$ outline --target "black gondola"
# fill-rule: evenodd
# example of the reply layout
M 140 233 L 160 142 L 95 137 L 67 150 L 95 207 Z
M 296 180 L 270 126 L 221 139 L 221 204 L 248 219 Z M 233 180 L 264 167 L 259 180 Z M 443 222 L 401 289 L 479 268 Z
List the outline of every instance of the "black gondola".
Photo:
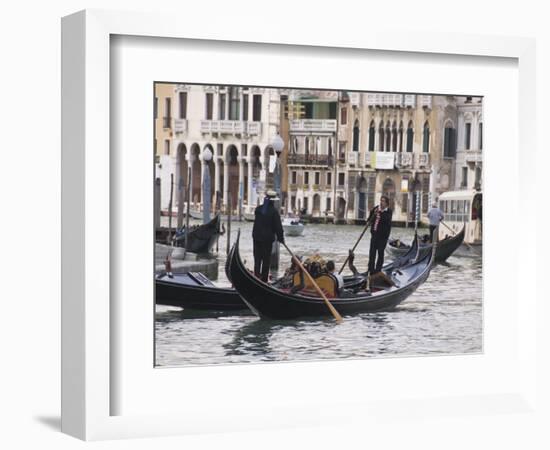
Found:
M 436 254 L 435 253 L 434 263 L 440 263 L 446 261 L 447 258 L 452 255 L 455 250 L 462 244 L 465 234 L 465 226 L 463 226 L 462 230 L 454 236 L 441 240 L 437 243 Z M 408 253 L 410 249 L 410 246 L 401 244 L 401 246 L 396 246 L 396 240 L 388 241 L 387 249 L 389 254 L 390 254 L 394 257 L 400 257 Z M 420 243 L 420 250 L 421 254 L 431 251 L 431 243 L 424 244 Z
M 223 288 L 215 286 L 208 278 L 201 273 L 194 272 L 183 274 L 175 274 L 171 277 L 166 274 L 159 275 L 155 281 L 155 292 L 156 304 L 180 307 L 199 310 L 220 311 L 234 311 L 246 309 L 246 306 L 239 296 L 233 288 Z
M 216 216 L 208 223 L 190 228 L 187 245 L 187 251 L 200 254 L 209 253 L 213 247 L 220 234 L 220 215 L 216 213 Z M 185 247 L 185 238 L 186 230 L 184 226 L 182 229 L 178 231 L 174 237 L 174 245 L 178 247 Z
M 155 287 L 155 294 L 156 304 L 205 311 L 251 311 L 241 298 L 236 290 L 232 288 L 222 288 L 217 286 L 203 274 L 198 272 L 192 272 L 185 274 L 175 274 L 171 277 L 165 274 L 161 274 L 156 278 Z M 407 265 L 416 257 L 417 239 L 415 238 L 407 253 L 399 257 L 384 266 L 384 272 L 389 272 L 394 269 Z M 344 276 L 344 289 L 356 289 L 365 284 L 366 273 Z M 233 246 L 228 254 L 225 267 L 227 277 L 231 281 L 231 275 L 229 271 L 229 266 L 235 247 Z M 275 280 L 274 286 L 278 285 L 279 280 Z
M 245 303 L 261 318 L 276 319 L 293 319 L 307 317 L 315 317 L 332 316 L 324 301 L 319 297 L 292 294 L 275 288 L 263 282 L 250 273 L 241 260 L 239 252 L 239 237 L 237 237 L 231 256 L 229 268 L 234 286 Z M 343 298 L 333 298 L 329 300 L 342 316 L 360 313 L 392 310 L 409 296 L 428 278 L 432 264 L 433 252 L 428 252 L 420 259 L 406 266 L 394 270 L 391 275 L 396 286 L 378 291 L 363 292 Z

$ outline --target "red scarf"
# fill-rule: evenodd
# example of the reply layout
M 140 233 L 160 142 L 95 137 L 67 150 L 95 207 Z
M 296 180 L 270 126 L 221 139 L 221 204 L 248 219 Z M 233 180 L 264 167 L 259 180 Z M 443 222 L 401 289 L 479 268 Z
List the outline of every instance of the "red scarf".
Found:
M 376 213 L 374 225 L 374 231 L 376 232 L 380 221 L 381 213 L 380 208 L 377 208 Z

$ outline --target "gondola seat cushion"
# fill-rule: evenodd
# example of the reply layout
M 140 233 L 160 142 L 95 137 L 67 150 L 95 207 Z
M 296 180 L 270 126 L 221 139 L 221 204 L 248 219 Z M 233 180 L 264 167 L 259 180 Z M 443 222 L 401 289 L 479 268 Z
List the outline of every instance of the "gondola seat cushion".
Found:
M 337 281 L 335 277 L 329 274 L 323 274 L 315 278 L 315 281 L 319 287 L 328 298 L 334 298 L 338 296 Z M 303 295 L 308 296 L 312 296 L 319 297 L 318 293 L 308 277 L 304 275 L 304 287 L 298 292 Z M 294 285 L 299 286 L 301 282 L 300 272 L 294 275 Z

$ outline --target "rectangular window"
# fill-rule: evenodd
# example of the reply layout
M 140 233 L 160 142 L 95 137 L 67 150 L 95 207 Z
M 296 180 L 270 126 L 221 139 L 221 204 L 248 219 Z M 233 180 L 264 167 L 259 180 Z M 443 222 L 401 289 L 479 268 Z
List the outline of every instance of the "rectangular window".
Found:
M 328 197 L 326 199 L 326 210 L 329 211 L 331 210 L 331 199 L 332 198 Z
M 320 172 L 315 172 L 315 185 L 319 185 L 320 183 Z
M 331 172 L 327 172 L 327 176 L 326 180 L 327 185 L 329 185 L 329 187 L 332 183 L 332 174 Z
M 461 187 L 467 187 L 468 183 L 467 184 L 468 176 L 468 169 L 467 167 L 463 167 L 462 170 L 462 178 Z
M 483 147 L 483 124 L 481 123 L 479 123 L 479 149 L 481 150 Z
M 304 197 L 303 200 L 303 207 L 306 211 L 307 214 L 309 208 L 308 201 L 308 197 Z
M 226 116 L 226 94 L 219 94 L 218 111 L 218 119 L 221 120 L 225 120 Z
M 164 143 L 164 154 L 166 155 L 170 155 L 170 142 L 169 140 L 165 140 Z
M 345 173 L 339 173 L 338 176 L 338 185 L 340 186 L 344 186 L 345 182 Z
M 179 95 L 179 118 L 184 119 L 188 118 L 187 117 L 187 92 L 180 92 Z
M 253 94 L 253 105 L 252 120 L 256 122 L 261 121 L 262 96 L 260 95 L 255 94 L 254 96 Z
M 465 149 L 470 149 L 471 145 L 471 123 L 466 123 L 465 128 Z
M 332 102 L 328 104 L 329 119 L 334 120 L 338 119 L 337 118 L 337 104 L 336 102 Z
M 304 184 L 307 185 L 309 184 L 309 172 L 305 172 L 304 175 Z
M 293 196 L 291 196 L 291 208 L 292 210 L 296 209 L 296 198 L 293 194 Z
M 154 100 L 154 118 L 157 119 L 158 117 L 158 97 L 155 97 Z
M 444 157 L 449 157 L 451 158 L 456 156 L 456 132 L 454 128 L 446 127 L 444 134 Z
M 207 93 L 206 96 L 206 101 L 205 108 L 206 112 L 205 116 L 206 120 L 212 120 L 213 118 L 213 94 L 211 93 Z
M 230 101 L 229 120 L 240 120 L 240 95 L 238 87 L 230 87 Z
M 408 152 L 412 152 L 413 150 L 413 130 L 412 128 L 408 128 L 407 131 L 407 138 L 406 151 Z M 445 131 L 447 132 L 447 128 Z
M 347 123 L 347 108 L 345 107 L 343 108 L 341 108 L 341 119 L 340 121 L 342 125 L 346 125 Z
M 297 182 L 297 175 L 296 171 L 292 171 L 291 182 L 291 184 L 296 184 Z
M 249 98 L 248 94 L 244 94 L 243 97 L 243 109 L 242 120 L 244 121 L 248 121 L 248 102 Z
M 428 192 L 423 192 L 422 195 L 422 213 L 425 214 L 428 212 L 428 204 L 429 196 Z
M 166 128 L 170 128 L 171 124 L 171 98 L 167 97 L 165 100 L 164 122 L 163 127 Z

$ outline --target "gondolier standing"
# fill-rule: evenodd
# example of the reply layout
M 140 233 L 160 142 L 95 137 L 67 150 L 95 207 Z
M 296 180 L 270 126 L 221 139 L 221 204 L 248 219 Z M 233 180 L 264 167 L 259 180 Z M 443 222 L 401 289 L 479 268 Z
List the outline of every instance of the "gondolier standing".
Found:
M 387 196 L 383 195 L 381 198 L 379 206 L 375 206 L 370 212 L 368 220 L 371 224 L 371 237 L 369 253 L 369 259 L 368 270 L 371 275 L 380 272 L 383 266 L 385 249 L 390 235 L 392 218 L 392 211 L 389 207 L 389 200 Z
M 440 223 L 444 218 L 442 211 L 438 208 L 436 203 L 432 203 L 432 208 L 428 211 L 429 227 L 430 242 L 434 241 L 433 240 L 433 233 Z
M 255 209 L 255 216 L 252 235 L 253 239 L 254 269 L 254 274 L 266 283 L 268 279 L 271 258 L 272 247 L 276 237 L 280 243 L 284 243 L 284 234 L 280 216 L 274 205 L 274 200 L 277 194 L 273 191 L 268 191 L 263 203 Z

